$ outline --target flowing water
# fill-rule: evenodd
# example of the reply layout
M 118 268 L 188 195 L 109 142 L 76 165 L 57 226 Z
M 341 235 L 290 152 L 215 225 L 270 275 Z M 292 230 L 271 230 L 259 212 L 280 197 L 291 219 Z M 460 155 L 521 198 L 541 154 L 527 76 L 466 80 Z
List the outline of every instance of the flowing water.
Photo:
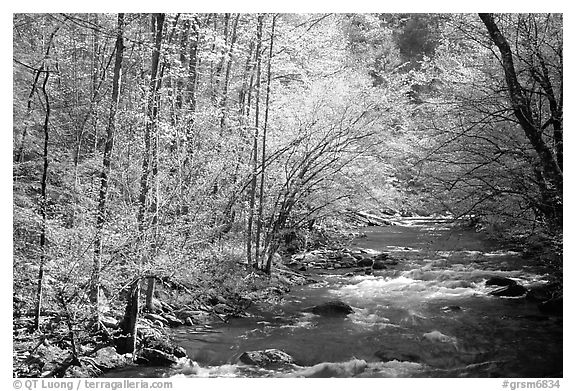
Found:
M 292 288 L 281 305 L 254 308 L 253 317 L 234 320 L 209 332 L 199 334 L 188 328 L 176 328 L 178 344 L 186 348 L 194 363 L 187 363 L 176 369 L 140 368 L 118 372 L 117 376 L 229 376 L 240 377 L 319 376 L 317 363 L 331 363 L 331 376 L 384 377 L 562 377 L 562 318 L 542 315 L 534 303 L 521 298 L 505 298 L 488 295 L 494 287 L 485 287 L 485 280 L 492 276 L 510 277 L 526 287 L 546 281 L 545 271 L 514 252 L 502 249 L 482 235 L 440 219 L 400 219 L 395 226 L 365 228 L 365 237 L 354 242 L 354 248 L 388 252 L 402 261 L 397 266 L 368 275 L 344 276 L 347 270 L 325 271 L 321 278 L 326 282 Z M 280 349 L 290 354 L 297 364 L 271 370 L 236 364 L 238 356 L 247 350 Z M 352 306 L 355 312 L 343 318 L 328 318 L 302 312 L 303 308 L 335 299 L 341 300 Z M 368 363 L 357 370 L 358 360 Z

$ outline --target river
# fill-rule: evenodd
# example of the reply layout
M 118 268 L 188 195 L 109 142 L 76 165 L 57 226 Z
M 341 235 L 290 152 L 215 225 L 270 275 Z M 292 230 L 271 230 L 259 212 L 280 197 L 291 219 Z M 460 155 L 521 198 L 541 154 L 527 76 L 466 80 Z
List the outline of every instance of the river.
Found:
M 258 377 L 299 376 L 315 364 L 332 363 L 342 369 L 341 376 L 374 377 L 562 377 L 562 318 L 541 314 L 536 304 L 525 299 L 495 297 L 488 293 L 495 288 L 485 286 L 486 279 L 493 276 L 508 277 L 527 287 L 547 281 L 545 270 L 530 260 L 489 240 L 482 234 L 441 219 L 405 218 L 390 226 L 364 228 L 365 236 L 353 242 L 353 248 L 388 252 L 401 261 L 397 266 L 368 275 L 345 276 L 346 270 L 333 271 L 317 270 L 324 282 L 294 287 L 278 306 L 254 307 L 252 317 L 233 320 L 208 332 L 200 333 L 185 327 L 175 329 L 177 343 L 186 348 L 194 363 L 184 364 L 178 368 L 132 368 L 118 372 L 115 376 Z M 270 348 L 280 349 L 291 355 L 297 364 L 274 370 L 235 364 L 242 352 Z M 303 308 L 338 298 L 353 307 L 354 313 L 342 318 L 329 318 L 302 312 Z M 359 371 L 346 372 L 355 360 L 364 360 L 368 364 Z

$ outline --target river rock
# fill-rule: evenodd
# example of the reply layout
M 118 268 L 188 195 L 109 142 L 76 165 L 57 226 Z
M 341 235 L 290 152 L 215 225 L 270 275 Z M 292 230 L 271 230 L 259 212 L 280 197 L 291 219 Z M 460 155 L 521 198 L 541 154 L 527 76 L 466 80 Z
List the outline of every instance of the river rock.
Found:
M 374 258 L 375 261 L 383 261 L 389 259 L 390 255 L 387 253 L 383 253 L 376 255 Z
M 375 270 L 382 270 L 387 269 L 387 264 L 386 266 L 385 262 L 379 260 L 375 260 L 373 263 L 372 268 Z
M 238 362 L 249 365 L 254 365 L 266 368 L 272 366 L 277 366 L 288 365 L 293 363 L 293 359 L 290 355 L 283 351 L 278 349 L 268 349 L 264 350 L 261 350 L 244 352 L 238 359 Z
M 356 266 L 356 258 L 349 254 L 344 254 L 341 259 L 340 262 L 347 267 L 351 267 Z
M 504 296 L 505 297 L 516 297 L 524 295 L 526 292 L 526 288 L 520 285 L 511 285 L 509 286 L 505 286 L 492 291 L 489 293 L 492 295 L 500 297 Z
M 110 346 L 101 349 L 96 352 L 94 363 L 100 370 L 105 371 L 116 368 L 120 368 L 129 364 L 131 360 L 129 359 L 127 355 L 121 355 L 117 352 L 115 348 Z
M 164 325 L 168 325 L 169 323 L 163 316 L 156 314 L 148 313 L 144 315 L 144 318 L 150 320 L 154 322 L 159 322 Z
M 359 267 L 369 267 L 373 265 L 374 261 L 373 259 L 369 258 L 361 258 L 363 259 L 358 260 L 356 264 Z
M 316 306 L 310 307 L 304 310 L 306 312 L 311 312 L 318 315 L 327 316 L 346 316 L 354 311 L 350 306 L 343 302 L 339 300 L 331 301 Z
M 160 351 L 168 355 L 173 356 L 177 358 L 182 358 L 187 356 L 186 350 L 170 341 L 165 339 L 160 339 L 161 337 L 157 334 L 151 332 L 143 336 L 141 344 L 144 349 L 148 349 Z
M 114 329 L 118 327 L 119 323 L 120 322 L 116 319 L 112 317 L 108 316 L 101 316 L 100 319 L 100 321 L 105 327 Z
M 462 311 L 462 308 L 460 306 L 456 305 L 451 305 L 449 306 L 445 306 L 440 309 L 444 312 L 458 312 Z
M 495 276 L 488 279 L 485 284 L 487 286 L 510 286 L 517 285 L 517 282 L 511 279 L 503 277 L 497 276 Z
M 537 285 L 530 288 L 529 287 L 526 297 L 527 300 L 537 302 L 543 302 L 552 299 L 555 295 L 560 289 L 560 284 L 556 283 L 547 283 L 549 284 Z
M 156 349 L 148 348 L 143 348 L 138 352 L 137 357 L 136 363 L 143 365 L 158 366 L 169 366 L 177 363 L 178 361 L 177 357 L 173 355 Z
M 434 343 L 444 343 L 451 344 L 455 345 L 457 343 L 457 339 L 454 337 L 449 336 L 442 333 L 436 330 L 423 334 L 423 339 Z
M 560 297 L 553 298 L 542 303 L 538 305 L 540 311 L 547 314 L 559 316 L 563 315 L 563 296 L 558 296 Z
M 173 315 L 169 314 L 164 314 L 163 316 L 166 320 L 167 321 L 169 326 L 172 327 L 176 327 L 184 325 L 184 321 L 183 321 L 179 319 Z

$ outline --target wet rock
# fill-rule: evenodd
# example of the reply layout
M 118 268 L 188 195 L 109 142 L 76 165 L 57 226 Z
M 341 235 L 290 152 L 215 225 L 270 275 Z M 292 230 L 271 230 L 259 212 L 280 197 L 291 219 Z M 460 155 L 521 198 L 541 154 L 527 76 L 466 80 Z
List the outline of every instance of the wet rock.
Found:
M 367 267 L 372 266 L 374 262 L 373 259 L 369 258 L 363 258 L 359 260 L 358 260 L 356 264 L 359 267 Z
M 543 302 L 551 299 L 557 295 L 561 288 L 559 283 L 550 283 L 546 284 L 534 286 L 528 289 L 528 291 L 526 295 L 526 299 L 530 301 L 539 302 Z
M 238 362 L 249 365 L 255 365 L 261 367 L 267 368 L 272 366 L 275 367 L 284 365 L 288 365 L 293 363 L 293 359 L 290 355 L 283 351 L 278 349 L 268 349 L 264 350 L 252 351 L 245 352 L 238 358 Z
M 369 269 L 365 270 L 365 275 L 372 275 L 373 273 L 372 269 Z
M 163 315 L 167 322 L 170 327 L 176 327 L 184 325 L 184 322 L 173 315 L 169 314 L 165 314 Z
M 162 324 L 167 325 L 169 324 L 168 320 L 166 320 L 163 316 L 156 314 L 148 313 L 144 315 L 145 320 L 146 319 L 148 319 L 154 322 L 154 321 L 159 322 Z
M 387 269 L 387 265 L 383 262 L 378 260 L 375 260 L 373 263 L 372 268 L 375 270 L 382 270 Z
M 350 306 L 343 302 L 338 300 L 330 301 L 316 306 L 310 307 L 304 310 L 306 312 L 311 312 L 318 315 L 327 316 L 346 316 L 354 311 Z
M 448 306 L 445 306 L 441 308 L 442 311 L 447 312 L 458 312 L 462 311 L 462 308 L 460 306 L 456 305 L 452 305 Z
M 375 356 L 381 360 L 386 362 L 395 360 L 400 362 L 404 361 L 411 362 L 420 362 L 420 357 L 416 354 L 400 352 L 394 352 L 386 350 L 380 350 L 375 352 Z
M 348 267 L 355 266 L 356 264 L 356 258 L 349 254 L 344 254 L 341 259 L 340 262 L 348 266 Z
M 169 366 L 177 363 L 178 361 L 177 357 L 173 355 L 156 349 L 148 348 L 142 348 L 138 353 L 136 362 L 137 364 L 155 366 Z
M 144 336 L 141 343 L 142 349 L 143 350 L 147 349 L 164 353 L 166 357 L 173 356 L 177 359 L 178 358 L 182 358 L 187 356 L 187 353 L 185 349 L 175 344 L 169 340 L 165 339 L 160 335 L 152 333 Z M 148 352 L 143 356 L 149 360 L 151 360 L 155 357 L 159 357 L 163 356 L 154 352 Z M 164 338 L 168 338 L 165 335 Z M 151 356 L 147 356 L 148 353 Z
M 563 296 L 558 296 L 560 297 L 553 298 L 542 303 L 538 305 L 539 310 L 544 313 L 552 315 L 561 316 L 563 315 Z
M 223 314 L 227 314 L 231 312 L 232 312 L 232 308 L 228 305 L 226 304 L 220 303 L 216 305 L 213 308 L 216 313 Z
M 510 286 L 517 285 L 517 282 L 511 279 L 503 277 L 495 276 L 488 279 L 485 284 L 487 286 Z
M 423 339 L 430 342 L 439 343 L 457 344 L 457 339 L 454 337 L 449 336 L 442 333 L 436 330 L 423 334 Z
M 119 321 L 116 319 L 112 317 L 108 316 L 102 316 L 100 317 L 100 321 L 105 327 L 109 328 L 113 328 L 113 329 L 118 327 Z
M 502 297 L 518 297 L 524 295 L 526 292 L 526 288 L 520 285 L 512 285 L 508 286 L 505 286 L 495 290 L 491 291 L 490 294 L 495 296 Z
M 387 253 L 381 253 L 374 257 L 374 260 L 377 261 L 383 261 L 389 259 L 390 255 Z
M 126 355 L 122 355 L 118 353 L 114 347 L 109 346 L 98 350 L 95 356 L 94 363 L 100 370 L 105 371 L 113 369 L 122 367 L 130 364 L 130 358 Z

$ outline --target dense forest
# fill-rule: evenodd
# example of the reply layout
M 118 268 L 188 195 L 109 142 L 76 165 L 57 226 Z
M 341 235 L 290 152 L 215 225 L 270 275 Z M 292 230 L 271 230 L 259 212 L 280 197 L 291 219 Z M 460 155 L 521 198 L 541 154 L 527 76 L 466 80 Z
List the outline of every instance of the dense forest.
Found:
M 153 345 L 155 313 L 169 312 L 159 321 L 193 325 L 206 323 L 199 313 L 220 319 L 242 315 L 251 302 L 274 300 L 297 276 L 282 264 L 285 256 L 355 234 L 353 229 L 395 216 L 437 216 L 463 221 L 472 229 L 531 253 L 560 277 L 562 272 L 563 153 L 563 15 L 553 14 L 76 14 L 14 14 L 13 20 L 13 306 L 15 347 L 13 372 L 18 376 L 96 376 L 104 366 L 81 372 L 92 356 L 111 346 L 134 359 L 159 351 Z

